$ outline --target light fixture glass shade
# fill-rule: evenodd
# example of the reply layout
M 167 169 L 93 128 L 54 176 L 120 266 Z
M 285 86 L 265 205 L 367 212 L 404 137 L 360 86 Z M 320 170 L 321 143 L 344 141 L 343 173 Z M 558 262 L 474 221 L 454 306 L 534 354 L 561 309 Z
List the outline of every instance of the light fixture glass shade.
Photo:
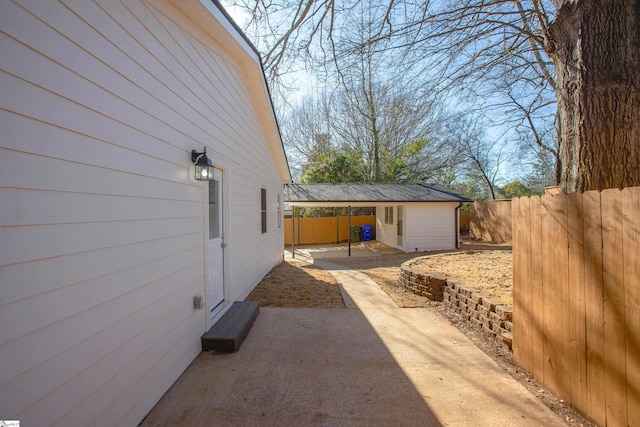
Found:
M 207 181 L 213 179 L 213 168 L 211 160 L 206 156 L 206 149 L 201 153 L 196 152 L 196 150 L 192 150 L 192 161 L 195 166 L 195 179 L 201 181 Z

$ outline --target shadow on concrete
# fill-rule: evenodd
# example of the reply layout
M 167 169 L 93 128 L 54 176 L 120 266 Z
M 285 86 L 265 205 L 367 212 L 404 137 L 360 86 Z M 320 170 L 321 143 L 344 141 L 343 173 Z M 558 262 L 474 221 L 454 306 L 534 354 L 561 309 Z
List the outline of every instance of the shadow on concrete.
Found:
M 235 426 L 329 425 L 352 426 L 435 426 L 446 425 L 469 426 L 494 426 L 565 425 L 562 421 L 438 313 L 428 308 L 400 309 L 365 274 L 322 260 L 316 264 L 330 270 L 351 302 L 344 308 L 329 309 L 311 308 L 263 308 L 240 351 L 233 354 L 201 353 L 144 420 L 141 426 L 208 425 Z
M 405 425 L 436 426 L 442 425 L 426 402 L 427 396 L 422 395 L 403 371 L 364 315 L 359 310 L 337 309 L 301 309 L 263 308 L 240 351 L 232 354 L 201 353 L 143 421 L 141 426 L 171 426 L 175 425 L 202 426 L 230 426 L 339 425 L 372 426 Z

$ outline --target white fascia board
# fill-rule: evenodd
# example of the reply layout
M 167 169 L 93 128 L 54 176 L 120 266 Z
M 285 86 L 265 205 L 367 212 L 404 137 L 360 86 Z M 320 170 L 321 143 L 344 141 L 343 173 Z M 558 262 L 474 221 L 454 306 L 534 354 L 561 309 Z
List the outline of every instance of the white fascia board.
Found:
M 285 199 L 285 203 L 291 206 L 300 207 L 318 208 L 319 207 L 365 207 L 388 206 L 398 206 L 396 205 L 408 206 L 412 208 L 427 207 L 434 204 L 449 204 L 453 207 L 457 207 L 461 202 L 445 201 L 436 201 L 430 202 L 420 201 L 416 202 L 410 201 L 373 201 L 365 202 L 361 201 L 345 202 L 321 202 L 323 201 L 313 202 L 310 201 L 306 202 L 286 201 Z
M 241 46 L 244 52 L 243 53 L 248 56 L 253 63 L 260 65 L 261 61 L 258 55 L 252 47 L 234 25 L 230 22 L 222 11 L 210 0 L 198 0 L 201 5 L 209 12 L 224 29 L 227 35 L 231 37 L 237 45 Z M 224 34 L 220 34 L 214 39 L 222 41 L 225 37 L 226 38 Z M 244 65 L 247 59 L 242 60 L 238 58 Z M 228 46 L 230 44 L 224 43 L 220 43 L 224 46 Z M 232 53 L 237 53 L 234 49 Z M 233 55 L 237 57 L 240 55 Z
M 353 207 L 374 207 L 380 204 L 379 202 L 287 202 L 285 201 L 288 205 L 298 207 L 316 208 L 323 207 Z

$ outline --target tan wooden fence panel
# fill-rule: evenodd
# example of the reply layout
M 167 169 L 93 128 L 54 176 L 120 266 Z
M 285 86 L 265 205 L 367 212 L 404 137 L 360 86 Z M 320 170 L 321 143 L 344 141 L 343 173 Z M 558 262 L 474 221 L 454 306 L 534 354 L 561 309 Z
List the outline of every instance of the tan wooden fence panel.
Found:
M 600 425 L 604 425 L 606 421 L 605 413 L 604 374 L 604 349 L 603 290 L 602 265 L 602 225 L 600 201 L 600 194 L 596 192 L 587 192 L 583 197 L 584 232 L 585 246 L 585 304 L 589 304 L 585 315 L 587 350 L 587 381 L 586 385 L 587 393 L 587 405 L 585 413 Z
M 469 210 L 460 210 L 459 213 L 459 227 L 460 231 L 469 231 L 469 222 L 470 214 Z
M 474 202 L 469 209 L 469 232 L 471 238 L 485 241 L 500 242 L 512 242 L 512 221 L 511 200 L 493 200 L 491 201 L 484 201 Z
M 576 193 L 567 194 L 567 208 L 568 268 L 569 292 L 568 297 L 571 302 L 568 307 L 569 323 L 568 335 L 573 338 L 569 343 L 569 358 L 568 362 L 571 367 L 570 376 L 571 402 L 577 407 L 586 407 L 586 353 L 587 355 L 585 321 L 586 317 L 585 292 L 584 221 L 582 194 Z
M 515 359 L 548 388 L 599 424 L 612 426 L 639 425 L 640 416 L 640 187 L 621 190 L 613 189 L 596 192 L 550 195 L 512 200 L 514 272 L 514 317 L 513 346 Z
M 622 190 L 623 228 L 623 241 L 625 249 L 623 256 L 625 288 L 624 303 L 626 338 L 625 348 L 626 352 L 627 398 L 628 421 L 630 425 L 640 426 L 640 264 L 639 260 L 640 254 L 640 186 Z
M 534 198 L 530 200 L 531 223 L 531 257 L 526 261 L 527 271 L 531 271 L 531 286 L 530 290 L 531 294 L 531 311 L 537 313 L 541 313 L 543 308 L 543 294 L 542 289 L 543 277 L 542 264 L 543 260 L 542 233 L 542 204 L 540 198 Z M 533 365 L 533 372 L 537 373 L 538 377 L 542 377 L 544 366 L 544 356 L 543 351 L 544 333 L 542 321 L 535 318 L 531 320 L 531 350 L 532 348 L 531 362 Z M 527 214 L 526 210 L 523 215 Z
M 295 218 L 295 245 L 335 243 L 348 241 L 348 224 L 349 218 L 346 215 L 337 217 L 305 218 Z M 371 224 L 375 233 L 376 218 L 374 214 L 364 216 L 351 216 L 351 225 Z M 285 218 L 284 225 L 284 240 L 285 246 L 291 245 L 292 233 L 292 218 Z
M 625 375 L 625 340 L 624 301 L 623 252 L 620 190 L 606 190 L 601 193 L 601 199 L 603 246 L 603 257 L 604 331 L 605 343 L 604 347 L 606 416 L 607 422 L 613 425 L 626 425 L 626 390 L 621 386 L 620 377 Z

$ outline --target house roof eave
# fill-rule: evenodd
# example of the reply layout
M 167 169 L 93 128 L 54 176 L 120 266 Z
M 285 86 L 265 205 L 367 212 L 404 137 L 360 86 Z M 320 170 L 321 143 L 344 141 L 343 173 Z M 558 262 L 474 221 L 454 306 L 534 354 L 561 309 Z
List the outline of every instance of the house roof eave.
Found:
M 432 186 L 425 184 L 369 184 L 344 183 L 340 184 L 293 184 L 287 187 L 285 194 L 285 202 L 291 205 L 311 207 L 322 207 L 367 206 L 418 203 L 450 202 L 459 203 L 472 202 L 472 200 L 441 186 Z
M 268 147 L 278 171 L 282 183 L 286 184 L 292 182 L 290 168 L 283 144 L 280 130 L 259 52 L 240 28 L 217 0 L 169 0 L 172 4 L 209 36 L 223 47 L 229 56 L 235 59 L 245 75 L 247 86 L 267 142 Z

